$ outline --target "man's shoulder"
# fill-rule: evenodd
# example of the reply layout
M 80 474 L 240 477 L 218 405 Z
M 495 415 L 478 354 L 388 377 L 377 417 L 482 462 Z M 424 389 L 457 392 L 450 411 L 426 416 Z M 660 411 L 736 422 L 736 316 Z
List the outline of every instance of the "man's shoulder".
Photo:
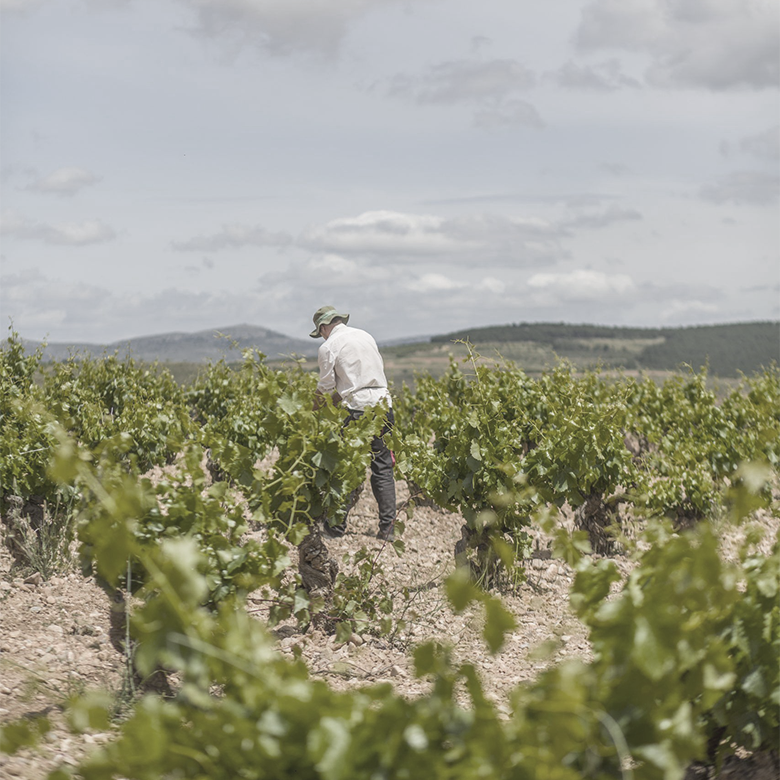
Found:
M 373 337 L 366 331 L 361 329 L 346 325 L 341 325 L 333 331 L 328 341 L 332 341 L 335 343 L 341 341 L 347 342 L 350 341 L 374 341 Z
M 372 335 L 368 332 L 362 329 L 348 326 L 345 326 L 344 332 L 346 338 L 350 338 L 374 343 L 375 341 Z

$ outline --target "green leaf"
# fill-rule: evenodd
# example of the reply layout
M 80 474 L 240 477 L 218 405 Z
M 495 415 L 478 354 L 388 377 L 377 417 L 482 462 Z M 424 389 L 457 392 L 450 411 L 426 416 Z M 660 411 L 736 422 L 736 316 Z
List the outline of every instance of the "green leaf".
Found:
M 504 606 L 500 600 L 494 597 L 488 597 L 485 601 L 486 616 L 483 635 L 492 654 L 497 653 L 503 645 L 506 633 L 516 628 L 516 622 L 513 616 Z
M 427 642 L 418 646 L 414 650 L 414 659 L 415 673 L 418 678 L 435 672 L 438 666 L 437 661 L 437 645 L 433 642 Z
M 22 748 L 33 747 L 37 745 L 41 739 L 50 729 L 50 721 L 44 717 L 30 719 L 23 719 L 8 723 L 0 727 L 0 752 L 9 754 L 13 754 Z
M 301 403 L 293 398 L 289 394 L 284 394 L 278 399 L 277 404 L 282 411 L 289 415 L 292 415 L 301 408 Z
M 92 691 L 73 700 L 68 707 L 67 714 L 68 721 L 75 732 L 82 733 L 91 730 L 104 730 L 108 729 L 115 704 L 107 692 Z
M 648 620 L 641 615 L 636 618 L 632 656 L 641 670 L 652 680 L 660 680 L 664 675 L 673 659 L 668 650 L 664 648 Z
M 464 567 L 459 567 L 445 580 L 445 592 L 453 608 L 457 612 L 461 612 L 472 602 L 481 598 L 482 592 L 476 587 L 471 578 L 468 570 Z
M 311 734 L 310 741 L 315 751 L 321 753 L 321 758 L 317 761 L 316 766 L 326 780 L 338 780 L 344 777 L 341 768 L 345 761 L 351 742 L 350 730 L 345 722 L 339 719 L 327 716 L 322 718 L 317 729 Z
M 756 668 L 746 676 L 742 682 L 741 687 L 745 692 L 759 698 L 765 697 L 768 691 L 765 679 L 761 668 Z

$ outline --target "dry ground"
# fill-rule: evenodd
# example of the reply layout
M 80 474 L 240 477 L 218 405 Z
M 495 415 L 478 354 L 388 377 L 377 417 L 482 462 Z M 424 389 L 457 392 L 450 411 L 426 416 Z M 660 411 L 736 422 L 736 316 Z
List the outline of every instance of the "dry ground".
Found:
M 481 639 L 479 615 L 475 609 L 456 616 L 448 607 L 440 584 L 453 565 L 453 547 L 460 537 L 461 517 L 435 508 L 417 507 L 402 536 L 407 550 L 399 558 L 390 547 L 376 540 L 376 505 L 369 489 L 364 491 L 350 518 L 347 536 L 327 542 L 337 560 L 365 546 L 376 551 L 387 588 L 400 594 L 402 586 L 412 586 L 412 599 L 395 598 L 396 614 L 403 612 L 408 625 L 390 640 L 363 633 L 344 645 L 314 629 L 303 633 L 292 624 L 276 628 L 281 653 L 301 652 L 313 676 L 325 678 L 335 689 L 349 689 L 380 680 L 390 681 L 401 695 L 414 697 L 425 689 L 412 673 L 408 652 L 414 644 L 430 638 L 452 643 L 457 658 L 473 662 L 481 670 L 488 694 L 503 708 L 504 695 L 519 682 L 534 678 L 543 667 L 570 655 L 588 659 L 590 652 L 586 631 L 568 608 L 568 591 L 574 573 L 560 561 L 539 559 L 528 562 L 526 582 L 502 596 L 519 624 L 500 653 L 491 657 Z M 0 777 L 40 780 L 60 763 L 75 763 L 94 744 L 110 739 L 110 734 L 70 735 L 62 719 L 62 707 L 68 696 L 98 687 L 120 695 L 125 677 L 122 659 L 108 641 L 108 602 L 101 589 L 74 569 L 45 583 L 37 577 L 23 578 L 13 570 L 11 559 L 4 548 L 0 556 L 0 723 L 34 713 L 48 713 L 55 725 L 41 748 L 0 757 Z M 265 609 L 258 598 L 249 597 L 248 609 L 262 621 Z M 533 652 L 548 640 L 554 640 L 556 650 L 544 658 Z M 625 574 L 631 567 L 630 560 L 617 558 L 618 565 Z M 398 498 L 401 502 L 409 495 L 401 481 Z M 766 526 L 777 528 L 778 519 L 766 517 Z M 774 775 L 753 774 L 755 780 L 766 780 Z

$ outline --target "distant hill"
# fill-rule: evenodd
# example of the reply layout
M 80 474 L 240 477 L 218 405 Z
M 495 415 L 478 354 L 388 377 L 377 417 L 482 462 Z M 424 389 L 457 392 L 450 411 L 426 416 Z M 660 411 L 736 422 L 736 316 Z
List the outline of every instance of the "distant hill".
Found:
M 44 349 L 44 357 L 48 360 L 63 360 L 73 353 L 92 356 L 117 352 L 122 356 L 130 355 L 139 360 L 167 362 L 198 363 L 224 358 L 229 361 L 241 361 L 241 350 L 251 348 L 258 349 L 270 359 L 276 359 L 294 354 L 310 357 L 316 355 L 318 344 L 312 339 L 296 339 L 262 327 L 240 324 L 227 327 L 190 333 L 175 332 L 118 341 L 106 344 L 72 343 L 50 343 Z M 24 340 L 25 348 L 31 351 L 40 346 L 40 342 Z
M 666 334 L 664 343 L 648 346 L 639 357 L 644 367 L 649 369 L 675 367 L 681 363 L 686 363 L 696 368 L 706 363 L 713 374 L 724 376 L 732 375 L 738 371 L 749 373 L 770 365 L 772 361 L 780 363 L 780 323 L 758 322 L 726 325 L 701 326 L 678 329 Z
M 436 375 L 447 369 L 449 354 L 465 355 L 465 347 L 452 342 L 469 340 L 484 357 L 499 355 L 527 371 L 538 372 L 550 368 L 562 357 L 583 368 L 600 365 L 606 368 L 674 371 L 686 364 L 697 370 L 707 363 L 712 376 L 735 377 L 741 372 L 749 374 L 780 361 L 780 322 L 754 322 L 679 328 L 640 328 L 558 323 L 522 323 L 469 329 L 435 336 L 400 339 L 380 343 L 388 375 L 395 382 L 411 381 L 415 372 L 429 372 Z M 178 364 L 183 376 L 193 375 L 199 364 L 224 358 L 230 362 L 240 361 L 242 349 L 256 348 L 273 361 L 294 355 L 315 357 L 320 341 L 293 338 L 262 327 L 240 324 L 227 327 L 190 333 L 170 333 L 123 340 L 107 344 L 59 343 L 47 344 L 44 353 L 46 359 L 63 360 L 73 353 L 94 356 L 115 352 L 141 360 Z M 23 340 L 27 350 L 34 351 L 41 342 Z
M 664 329 L 592 325 L 588 324 L 544 323 L 514 323 L 512 324 L 472 328 L 432 337 L 430 342 L 435 343 L 469 339 L 472 343 L 530 341 L 546 344 L 553 346 L 562 340 L 603 338 L 618 339 L 653 339 L 664 335 Z
M 493 345 L 524 343 L 543 345 L 563 357 L 571 355 L 581 356 L 588 349 L 595 358 L 602 358 L 606 364 L 616 363 L 628 368 L 675 370 L 685 363 L 697 370 L 706 364 L 713 375 L 732 377 L 741 372 L 750 373 L 780 362 L 780 322 L 755 322 L 673 328 L 639 328 L 557 323 L 523 323 L 469 329 L 433 337 L 430 343 L 439 344 L 465 339 L 476 345 L 489 343 Z M 630 345 L 630 360 L 625 348 Z

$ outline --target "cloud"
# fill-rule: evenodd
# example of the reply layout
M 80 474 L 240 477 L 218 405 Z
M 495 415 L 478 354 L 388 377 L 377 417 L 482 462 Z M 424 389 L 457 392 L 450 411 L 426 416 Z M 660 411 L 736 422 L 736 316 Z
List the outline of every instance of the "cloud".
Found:
M 230 41 L 239 46 L 254 46 L 271 55 L 282 56 L 303 52 L 329 57 L 336 54 L 352 22 L 372 10 L 399 1 L 395 0 L 273 0 L 179 0 L 195 12 L 197 21 L 192 33 L 208 38 Z
M 33 12 L 45 5 L 55 5 L 55 0 L 6 0 L 0 0 L 0 11 L 16 13 L 22 15 Z M 88 8 L 102 11 L 113 8 L 118 8 L 129 5 L 134 0 L 80 0 L 81 4 L 86 5 Z M 62 4 L 63 0 L 56 0 L 58 4 Z
M 17 164 L 5 164 L 0 167 L 0 181 L 4 182 L 13 180 L 14 178 L 22 176 L 28 178 L 34 177 L 38 175 L 38 171 L 34 167 Z
M 82 0 L 89 8 L 98 10 L 99 11 L 105 11 L 114 8 L 123 8 L 130 5 L 136 1 L 134 0 Z
M 0 220 L 0 234 L 6 235 L 25 240 L 41 241 L 47 244 L 78 246 L 107 242 L 116 239 L 116 233 L 112 228 L 99 220 L 86 220 L 80 223 L 68 223 L 54 226 L 35 222 L 27 218 L 11 213 L 5 213 Z
M 42 336 L 50 329 L 60 327 L 70 316 L 94 323 L 93 316 L 99 316 L 106 299 L 111 297 L 110 293 L 95 286 L 81 282 L 71 283 L 65 280 L 48 280 L 36 268 L 19 273 L 3 275 L 0 279 L 3 307 L 13 318 L 15 328 L 23 335 L 27 335 L 32 331 Z
M 442 262 L 471 262 L 477 257 L 483 262 L 530 265 L 553 261 L 564 254 L 558 244 L 559 230 L 549 222 L 535 218 L 506 217 L 499 215 L 473 215 L 450 218 L 385 211 L 372 211 L 353 217 L 343 218 L 310 228 L 299 238 L 299 245 L 315 251 L 383 258 L 390 256 L 396 261 L 416 262 L 422 258 Z
M 622 163 L 603 162 L 599 165 L 599 169 L 612 175 L 619 176 L 629 173 L 631 169 L 626 165 Z
M 505 282 L 494 277 L 489 276 L 484 278 L 477 284 L 477 289 L 483 291 L 492 293 L 497 295 L 503 293 L 506 288 Z
M 300 242 L 305 247 L 322 251 L 379 255 L 393 253 L 401 253 L 409 255 L 434 255 L 463 250 L 462 244 L 446 235 L 442 229 L 445 220 L 436 216 L 404 214 L 390 211 L 371 211 L 358 216 L 337 219 L 320 226 L 313 227 L 304 232 Z
M 585 269 L 581 269 L 566 273 L 538 273 L 528 279 L 528 286 L 542 295 L 538 303 L 549 300 L 578 301 L 596 301 L 632 293 L 637 287 L 629 275 L 619 274 L 607 274 L 597 271 Z
M 479 101 L 500 99 L 519 91 L 526 91 L 535 85 L 536 79 L 533 72 L 515 60 L 497 59 L 489 61 L 460 60 L 444 62 L 431 66 L 425 75 L 417 77 L 398 75 L 393 81 L 388 94 L 410 96 L 419 104 L 442 104 L 449 105 Z
M 494 277 L 488 276 L 483 278 L 476 282 L 455 279 L 450 276 L 439 273 L 422 273 L 410 279 L 405 285 L 407 289 L 415 293 L 448 293 L 459 291 L 481 292 L 496 295 L 502 294 L 506 288 L 506 283 Z
M 406 286 L 410 291 L 423 293 L 432 292 L 446 292 L 461 289 L 470 286 L 468 283 L 454 280 L 450 277 L 437 273 L 426 273 L 409 281 Z
M 613 204 L 601 213 L 583 213 L 573 217 L 566 219 L 562 222 L 562 226 L 566 229 L 579 228 L 603 228 L 608 226 L 617 222 L 643 220 L 642 214 L 634 209 L 623 208 Z
M 11 314 L 16 329 L 25 337 L 41 338 L 47 334 L 55 334 L 49 341 L 79 341 L 107 343 L 121 339 L 175 330 L 192 331 L 246 321 L 256 321 L 258 311 L 268 314 L 267 326 L 274 328 L 272 314 L 267 311 L 268 297 L 259 292 L 250 290 L 234 293 L 222 291 L 196 292 L 175 288 L 164 289 L 154 294 L 122 294 L 82 280 L 72 282 L 65 279 L 49 278 L 33 269 L 23 273 L 3 275 L 0 279 L 3 311 Z
M 671 320 L 678 321 L 688 319 L 692 319 L 696 320 L 702 315 L 709 315 L 718 313 L 720 308 L 718 304 L 706 301 L 686 298 L 676 298 L 669 301 L 667 305 L 661 310 L 660 314 L 661 320 L 665 322 Z
M 78 167 L 64 167 L 56 170 L 48 176 L 35 180 L 24 189 L 45 193 L 56 194 L 62 196 L 72 196 L 85 187 L 97 183 L 101 179 L 88 171 Z
M 492 40 L 488 37 L 481 35 L 476 35 L 471 38 L 471 51 L 476 53 L 484 48 L 488 47 L 492 44 Z
M 310 259 L 307 264 L 307 269 L 315 273 L 327 273 L 333 276 L 353 277 L 361 271 L 361 266 L 357 261 L 334 254 L 316 255 Z
M 526 101 L 518 99 L 505 101 L 493 107 L 488 107 L 474 112 L 473 122 L 476 127 L 487 128 L 510 126 L 544 127 L 544 122 L 535 107 Z
M 5 12 L 27 13 L 35 10 L 42 5 L 43 5 L 46 0 L 0 0 L 0 11 Z
M 780 125 L 776 125 L 763 132 L 750 136 L 745 137 L 740 140 L 740 149 L 744 152 L 752 155 L 760 159 L 771 161 L 776 161 L 780 159 Z
M 181 251 L 214 252 L 226 249 L 233 249 L 248 246 L 285 246 L 291 244 L 293 239 L 289 234 L 282 232 L 272 233 L 259 226 L 252 226 L 235 223 L 223 225 L 220 231 L 212 235 L 195 237 L 181 241 L 173 241 L 171 245 L 174 250 Z
M 487 213 L 467 214 L 449 218 L 430 214 L 411 214 L 385 210 L 366 212 L 355 217 L 345 217 L 308 228 L 297 240 L 298 246 L 315 252 L 340 256 L 337 268 L 346 262 L 344 258 L 390 259 L 399 263 L 448 263 L 454 266 L 466 266 L 476 263 L 505 267 L 529 267 L 554 263 L 568 256 L 561 242 L 583 229 L 602 229 L 616 223 L 641 220 L 643 215 L 636 210 L 611 204 L 604 210 L 575 208 L 570 214 L 555 221 L 534 217 Z
M 575 43 L 582 52 L 606 49 L 647 53 L 652 60 L 646 75 L 648 82 L 659 87 L 703 87 L 714 90 L 776 88 L 780 71 L 778 53 L 780 38 L 777 5 L 773 0 L 645 0 L 633 2 L 622 0 L 591 0 L 583 10 L 580 24 L 575 36 Z
M 331 286 L 337 290 L 343 290 L 353 288 L 370 289 L 366 286 L 391 283 L 395 276 L 394 270 L 386 265 L 379 265 L 352 258 L 347 258 L 337 254 L 328 253 L 323 255 L 314 255 L 307 260 L 302 274 L 299 268 L 295 267 L 289 268 L 285 273 L 272 278 L 285 278 L 291 281 L 296 279 L 300 280 L 302 276 L 310 279 L 319 278 L 323 282 L 328 281 Z M 264 276 L 264 281 L 270 277 Z
M 702 199 L 719 204 L 729 202 L 741 205 L 766 205 L 775 202 L 780 194 L 780 178 L 777 174 L 758 171 L 735 171 L 723 177 L 716 183 L 702 186 L 699 193 Z
M 419 105 L 465 105 L 472 106 L 475 126 L 487 128 L 507 125 L 541 127 L 544 123 L 535 107 L 517 95 L 535 87 L 536 77 L 534 72 L 516 60 L 506 59 L 487 60 L 458 60 L 442 62 L 431 66 L 421 75 L 398 74 L 390 80 L 387 92 L 388 96 L 408 99 Z
M 580 65 L 570 60 L 556 71 L 545 73 L 544 80 L 566 89 L 587 91 L 610 92 L 625 87 L 636 88 L 642 86 L 637 80 L 623 74 L 619 61 L 615 58 L 593 66 Z
M 116 238 L 116 233 L 111 227 L 98 220 L 89 220 L 79 223 L 71 223 L 45 228 L 46 241 L 50 243 L 73 245 L 81 245 L 106 242 Z

